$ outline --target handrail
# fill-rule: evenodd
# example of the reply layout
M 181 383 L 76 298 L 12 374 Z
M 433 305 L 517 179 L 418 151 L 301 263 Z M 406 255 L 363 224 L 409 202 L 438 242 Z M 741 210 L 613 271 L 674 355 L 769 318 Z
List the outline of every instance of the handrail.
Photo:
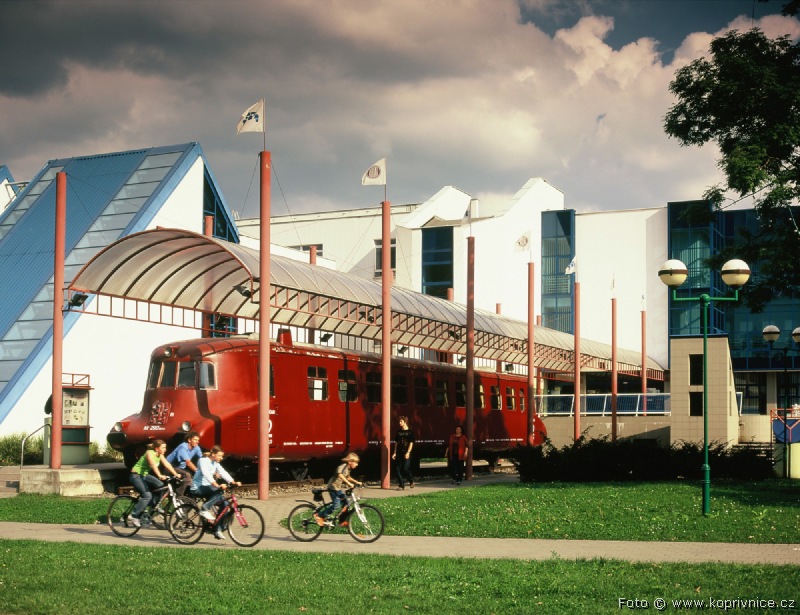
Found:
M 39 431 L 47 426 L 46 422 L 34 431 L 24 437 L 21 444 L 21 453 L 20 468 L 20 472 L 23 468 L 24 456 L 24 450 L 25 444 L 28 439 Z

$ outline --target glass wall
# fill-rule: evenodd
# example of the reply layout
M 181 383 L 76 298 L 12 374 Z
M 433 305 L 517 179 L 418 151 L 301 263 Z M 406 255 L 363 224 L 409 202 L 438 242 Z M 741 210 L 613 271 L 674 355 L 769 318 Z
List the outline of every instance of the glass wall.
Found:
M 422 293 L 442 298 L 447 298 L 447 289 L 453 287 L 453 227 L 448 227 L 422 228 Z
M 564 274 L 575 255 L 575 214 L 574 210 L 561 210 L 542 212 L 542 253 L 541 257 L 542 267 L 541 281 L 542 287 L 542 326 L 568 333 L 573 333 L 573 276 Z

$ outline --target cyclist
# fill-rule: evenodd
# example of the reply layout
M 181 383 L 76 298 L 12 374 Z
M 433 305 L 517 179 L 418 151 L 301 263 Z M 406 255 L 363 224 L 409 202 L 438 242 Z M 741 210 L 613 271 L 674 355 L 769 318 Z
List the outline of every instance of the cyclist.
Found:
M 331 496 L 332 501 L 324 507 L 317 513 L 314 514 L 314 520 L 320 526 L 324 526 L 328 516 L 341 506 L 341 513 L 346 512 L 347 500 L 346 494 L 343 488 L 345 485 L 350 488 L 364 484 L 350 477 L 351 472 L 358 466 L 360 459 L 356 453 L 350 453 L 342 459 L 342 464 L 338 466 L 334 475 L 327 483 L 327 488 Z
M 156 490 L 164 486 L 163 482 L 168 478 L 159 470 L 162 465 L 173 476 L 178 477 L 180 476 L 164 456 L 167 446 L 163 440 L 158 439 L 153 441 L 152 446 L 136 463 L 131 470 L 130 479 L 131 483 L 140 496 L 131 514 L 131 521 L 134 526 L 141 527 L 140 516 L 153 497 L 151 490 Z
M 194 475 L 198 469 L 195 464 L 203 455 L 202 451 L 199 445 L 200 435 L 195 431 L 190 431 L 187 434 L 184 442 L 177 446 L 167 457 L 168 460 L 183 478 L 181 485 L 177 487 L 176 492 L 178 496 L 183 496 L 186 490 L 192 483 Z
M 231 476 L 220 464 L 224 457 L 224 451 L 220 446 L 216 445 L 211 448 L 209 456 L 202 456 L 198 462 L 191 488 L 191 492 L 200 497 L 208 498 L 201 507 L 200 513 L 203 518 L 212 522 L 217 518 L 211 508 L 223 499 L 227 485 L 216 481 L 218 476 L 229 484 L 241 486 L 241 482 L 235 481 Z M 214 532 L 214 537 L 219 540 L 225 539 L 222 533 L 223 527 L 217 526 Z

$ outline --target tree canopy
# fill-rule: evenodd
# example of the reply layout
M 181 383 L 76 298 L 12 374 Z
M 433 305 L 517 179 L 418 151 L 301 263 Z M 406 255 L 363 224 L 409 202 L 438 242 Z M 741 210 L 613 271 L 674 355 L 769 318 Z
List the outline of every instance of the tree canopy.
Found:
M 761 227 L 757 234 L 745 234 L 736 240 L 736 255 L 758 269 L 744 291 L 745 302 L 755 311 L 760 311 L 771 298 L 779 295 L 800 296 L 800 218 L 791 208 L 800 198 L 800 46 L 786 36 L 770 39 L 757 28 L 744 33 L 732 31 L 713 40 L 710 47 L 710 58 L 701 58 L 678 70 L 670 84 L 670 90 L 679 100 L 666 114 L 664 125 L 666 133 L 686 146 L 716 143 L 722 153 L 718 163 L 726 178 L 726 184 L 710 187 L 703 196 L 720 208 L 724 205 L 726 193 L 732 192 L 740 197 L 753 196 Z

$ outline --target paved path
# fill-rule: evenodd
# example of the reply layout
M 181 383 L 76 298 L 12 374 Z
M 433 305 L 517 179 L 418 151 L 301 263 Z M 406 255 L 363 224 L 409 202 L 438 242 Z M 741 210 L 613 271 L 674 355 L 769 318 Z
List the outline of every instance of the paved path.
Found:
M 272 494 L 268 501 L 246 500 L 260 509 L 267 523 L 267 535 L 255 549 L 301 552 L 366 553 L 402 556 L 459 557 L 473 558 L 539 560 L 554 558 L 569 560 L 602 558 L 642 562 L 723 562 L 727 563 L 800 565 L 800 544 L 765 544 L 654 542 L 527 539 L 505 539 L 383 536 L 374 544 L 359 544 L 346 534 L 324 533 L 313 543 L 301 543 L 293 539 L 285 528 L 280 527 L 279 523 L 305 494 Z M 25 539 L 104 544 L 122 544 L 184 548 L 173 541 L 167 532 L 145 529 L 129 540 L 117 537 L 104 525 L 61 525 L 0 522 L 0 539 Z M 369 499 L 419 495 L 451 487 L 448 481 L 431 481 L 418 484 L 414 490 L 397 491 L 369 488 L 364 495 Z M 223 543 L 206 534 L 196 546 L 211 548 L 239 548 L 228 539 Z M 476 477 L 473 484 L 517 480 L 516 476 L 489 475 Z

